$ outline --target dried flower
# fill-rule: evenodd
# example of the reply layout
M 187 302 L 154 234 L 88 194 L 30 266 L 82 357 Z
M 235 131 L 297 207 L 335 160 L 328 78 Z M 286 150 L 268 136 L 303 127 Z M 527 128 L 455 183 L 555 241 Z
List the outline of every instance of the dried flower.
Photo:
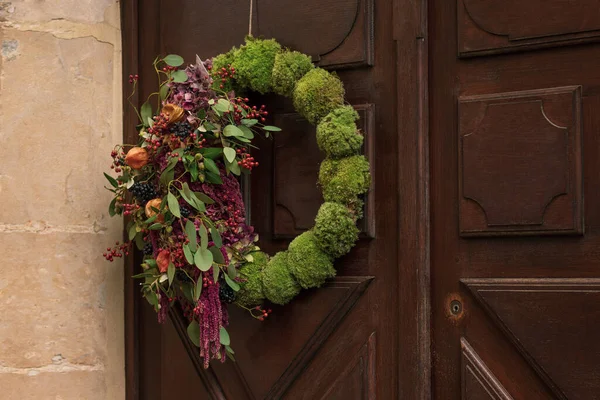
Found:
M 168 267 L 170 263 L 170 252 L 167 250 L 164 250 L 160 251 L 156 259 L 157 264 L 160 272 L 162 273 L 166 273 L 168 269 Z
M 144 148 L 138 147 L 134 147 L 130 149 L 125 158 L 125 163 L 132 168 L 136 170 L 140 169 L 146 165 L 149 161 L 149 156 L 147 152 Z
M 180 106 L 173 104 L 168 103 L 163 106 L 161 112 L 164 114 L 168 117 L 168 124 L 170 124 L 181 121 L 183 119 L 184 115 L 184 110 Z

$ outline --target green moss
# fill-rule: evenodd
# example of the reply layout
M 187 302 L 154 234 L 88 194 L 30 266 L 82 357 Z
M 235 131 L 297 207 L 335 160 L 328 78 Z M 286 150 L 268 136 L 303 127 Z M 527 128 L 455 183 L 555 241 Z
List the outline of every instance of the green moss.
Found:
M 288 259 L 290 271 L 300 285 L 305 289 L 320 286 L 324 283 L 326 279 L 335 276 L 336 272 L 333 266 L 331 258 L 318 247 L 313 231 L 307 231 L 294 239 L 289 246 L 289 254 Z
M 211 69 L 213 80 L 213 88 L 216 90 L 220 90 L 228 92 L 238 89 L 237 85 L 236 85 L 234 80 L 230 79 L 224 83 L 222 88 L 219 86 L 222 84 L 221 79 L 216 72 L 222 68 L 229 68 L 229 66 L 233 64 L 235 58 L 234 56 L 236 49 L 234 46 L 231 50 L 226 53 L 221 54 L 213 58 L 212 71 Z
M 314 233 L 318 244 L 321 249 L 332 257 L 337 258 L 349 252 L 358 238 L 358 232 L 353 215 L 349 209 L 345 206 L 337 203 L 329 202 L 324 202 L 320 208 L 315 221 Z
M 343 85 L 337 76 L 319 68 L 315 68 L 307 73 L 297 84 L 294 90 L 293 95 L 294 105 L 297 111 L 313 124 L 317 123 L 324 117 L 333 110 L 343 105 L 344 97 L 344 90 Z
M 337 160 L 325 159 L 321 165 L 319 176 L 319 182 L 323 191 L 323 196 L 326 202 L 336 202 L 348 205 L 360 195 L 366 193 L 370 184 L 370 170 L 369 163 L 363 155 L 357 155 Z
M 356 154 L 362 146 L 364 138 L 358 131 L 355 121 L 359 119 L 358 114 L 352 106 L 343 106 L 335 109 L 325 116 L 321 122 L 317 125 L 317 142 L 320 149 L 326 153 L 327 157 L 338 159 Z
M 262 275 L 263 291 L 267 299 L 273 303 L 282 305 L 286 304 L 294 298 L 300 291 L 300 287 L 291 274 L 288 268 L 288 252 L 280 252 L 273 256 L 264 270 Z
M 265 40 L 247 37 L 246 44 L 240 47 L 234 54 L 234 60 L 232 64 L 235 69 L 236 80 L 243 86 L 260 93 L 264 94 L 271 91 L 271 87 L 272 73 L 276 55 L 281 51 L 281 47 L 274 39 Z
M 296 51 L 285 51 L 276 55 L 275 61 L 272 74 L 272 81 L 273 91 L 278 94 L 289 97 L 291 97 L 297 82 L 308 72 L 314 68 L 314 66 L 310 57 Z
M 239 275 L 245 282 L 240 282 L 240 289 L 237 293 L 236 298 L 236 303 L 245 307 L 253 307 L 260 304 L 265 297 L 263 293 L 262 280 L 262 272 L 268 262 L 268 256 L 262 252 L 254 252 L 250 254 L 253 256 L 253 261 L 242 266 L 239 271 Z

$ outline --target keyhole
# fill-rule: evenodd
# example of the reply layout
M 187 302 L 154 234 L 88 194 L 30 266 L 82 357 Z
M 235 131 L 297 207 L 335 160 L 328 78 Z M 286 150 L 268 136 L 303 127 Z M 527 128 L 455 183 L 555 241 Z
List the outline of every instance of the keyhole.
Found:
M 462 305 L 460 301 L 456 300 L 452 300 L 450 304 L 450 310 L 453 315 L 457 315 L 461 313 L 462 309 Z

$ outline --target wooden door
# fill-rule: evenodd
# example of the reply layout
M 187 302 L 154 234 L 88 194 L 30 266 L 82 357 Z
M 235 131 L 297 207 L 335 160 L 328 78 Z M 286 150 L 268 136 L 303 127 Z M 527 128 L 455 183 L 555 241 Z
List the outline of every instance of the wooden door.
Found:
M 431 210 L 431 239 L 433 398 L 440 399 L 600 399 L 600 206 L 600 44 L 600 2 L 596 0 L 563 1 L 553 0 L 429 0 L 429 19 Z
M 373 186 L 366 200 L 365 217 L 359 224 L 362 232 L 360 241 L 351 253 L 336 263 L 337 277 L 318 290 L 305 291 L 286 307 L 274 307 L 270 318 L 262 323 L 231 306 L 229 331 L 238 362 L 212 363 L 209 370 L 202 370 L 196 349 L 187 338 L 184 323 L 175 312 L 171 321 L 160 327 L 151 308 L 140 300 L 134 282 L 128 281 L 128 398 L 141 400 L 190 398 L 241 399 L 390 399 L 398 396 L 398 204 L 396 200 L 396 175 L 389 172 L 397 168 L 396 106 L 394 81 L 396 72 L 392 31 L 392 5 L 385 1 L 365 0 L 254 0 L 253 35 L 277 38 L 283 45 L 312 55 L 317 66 L 337 72 L 345 84 L 347 101 L 360 113 L 360 128 L 366 137 L 364 152 L 372 164 Z M 245 184 L 251 222 L 260 233 L 260 247 L 271 254 L 286 247 L 290 239 L 310 227 L 322 199 L 316 183 L 321 156 L 316 145 L 314 128 L 296 115 L 289 101 L 273 96 L 260 97 L 251 95 L 253 102 L 267 104 L 275 124 L 284 130 L 271 141 L 262 142 L 255 156 L 260 165 Z M 127 74 L 138 72 L 142 87 L 142 96 L 152 91 L 155 78 L 151 64 L 156 54 L 176 53 L 191 61 L 197 55 L 208 58 L 241 44 L 248 31 L 249 0 L 200 1 L 196 0 L 145 0 L 125 2 L 125 44 Z

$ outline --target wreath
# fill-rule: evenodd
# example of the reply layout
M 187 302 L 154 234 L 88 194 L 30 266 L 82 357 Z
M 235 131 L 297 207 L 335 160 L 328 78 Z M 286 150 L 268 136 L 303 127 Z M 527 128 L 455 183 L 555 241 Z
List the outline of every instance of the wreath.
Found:
M 282 48 L 275 40 L 257 39 L 249 36 L 241 47 L 204 61 L 196 57 L 196 63 L 185 67 L 183 57 L 171 54 L 153 61 L 160 86 L 136 112 L 139 118 L 139 144 L 116 146 L 111 155 L 116 178 L 105 173 L 114 197 L 109 206 L 109 214 L 127 216 L 128 241 L 108 249 L 103 256 L 110 261 L 129 254 L 134 243 L 143 253 L 142 272 L 134 277 L 141 279 L 141 293 L 158 313 L 158 320 L 163 323 L 173 302 L 178 301 L 190 323 L 187 330 L 191 341 L 197 346 L 207 368 L 211 359 L 223 360 L 234 355 L 228 332 L 228 304 L 244 308 L 262 322 L 272 311 L 263 305 L 265 300 L 282 305 L 292 300 L 302 289 L 318 287 L 335 275 L 334 260 L 350 251 L 358 238 L 357 220 L 362 217 L 363 197 L 370 185 L 369 163 L 359 152 L 364 140 L 356 125 L 358 114 L 350 105 L 344 104 L 344 86 L 336 75 L 314 66 L 309 56 Z M 317 144 L 326 156 L 320 167 L 318 182 L 325 200 L 317 214 L 314 227 L 295 238 L 287 250 L 270 257 L 257 247 L 258 236 L 246 221 L 239 176 L 250 173 L 258 164 L 251 155 L 252 141 L 257 134 L 269 137 L 280 128 L 266 124 L 269 115 L 265 106 L 251 106 L 247 97 L 241 97 L 247 90 L 265 94 L 271 92 L 292 98 L 296 111 L 317 127 Z M 139 76 L 131 75 L 129 80 L 135 93 Z

